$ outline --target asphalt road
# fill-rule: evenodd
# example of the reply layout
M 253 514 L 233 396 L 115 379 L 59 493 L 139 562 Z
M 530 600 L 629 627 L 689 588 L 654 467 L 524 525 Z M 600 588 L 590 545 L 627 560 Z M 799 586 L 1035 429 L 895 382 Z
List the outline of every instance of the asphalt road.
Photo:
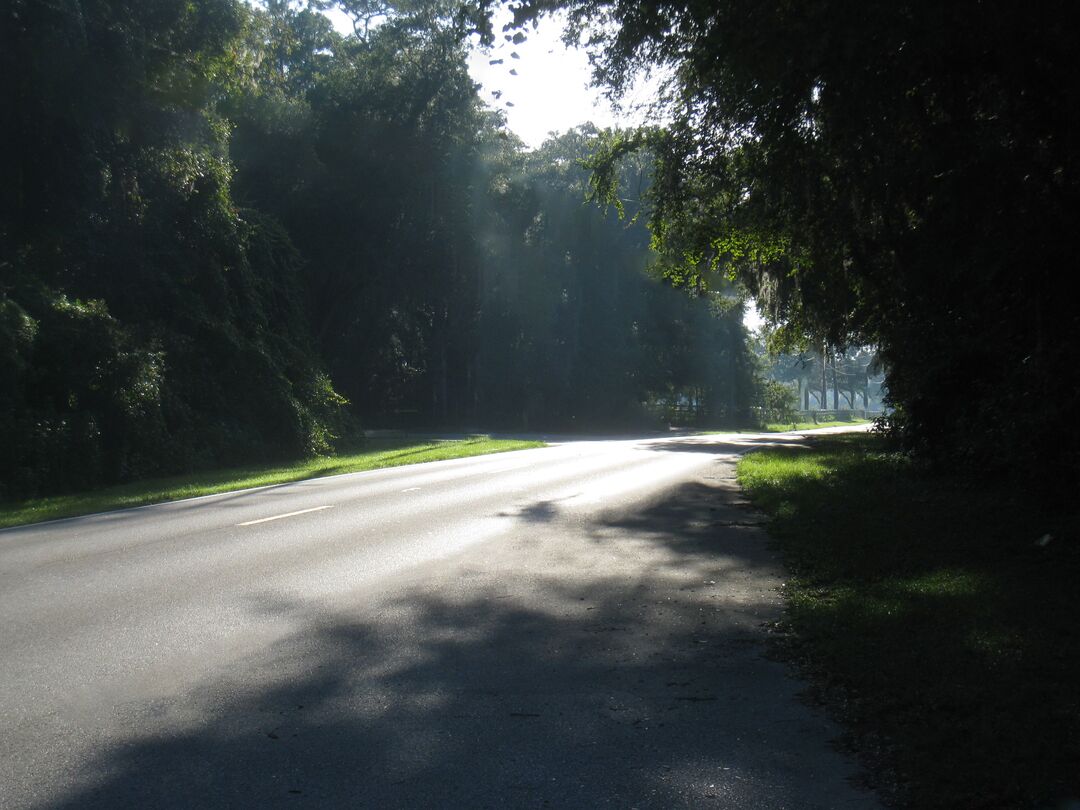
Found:
M 340 476 L 0 531 L 0 807 L 447 807 L 876 808 L 873 795 L 852 786 L 857 767 L 830 745 L 840 731 L 797 695 L 806 686 L 764 654 L 768 623 L 778 618 L 780 573 L 757 517 L 741 500 L 732 476 L 734 455 L 764 441 L 798 441 L 798 437 L 711 437 L 574 441 L 542 449 Z

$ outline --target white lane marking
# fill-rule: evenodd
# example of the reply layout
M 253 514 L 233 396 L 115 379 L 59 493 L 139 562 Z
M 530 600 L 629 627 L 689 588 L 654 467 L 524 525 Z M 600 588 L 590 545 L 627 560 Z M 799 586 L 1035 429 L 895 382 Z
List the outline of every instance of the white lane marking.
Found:
M 269 517 L 236 524 L 238 526 L 248 526 L 281 519 L 317 511 L 333 508 L 332 504 L 312 508 Z
M 405 489 L 400 491 L 403 493 L 418 491 L 422 488 L 419 487 L 413 487 Z

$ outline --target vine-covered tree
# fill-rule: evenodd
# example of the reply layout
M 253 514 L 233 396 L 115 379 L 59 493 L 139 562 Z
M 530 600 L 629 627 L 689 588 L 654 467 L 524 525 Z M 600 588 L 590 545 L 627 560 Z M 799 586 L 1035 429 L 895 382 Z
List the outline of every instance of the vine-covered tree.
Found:
M 216 111 L 221 77 L 232 69 L 232 46 L 244 16 L 234 1 L 52 4 L 9 0 L 0 6 L 0 77 L 6 114 L 0 132 L 3 172 L 0 184 L 0 338 L 6 362 L 0 390 L 0 430 L 4 490 L 13 493 L 87 485 L 163 471 L 315 450 L 325 446 L 327 413 L 338 401 L 310 350 L 304 308 L 297 308 L 297 258 L 284 233 L 271 221 L 239 212 L 232 199 L 227 123 Z

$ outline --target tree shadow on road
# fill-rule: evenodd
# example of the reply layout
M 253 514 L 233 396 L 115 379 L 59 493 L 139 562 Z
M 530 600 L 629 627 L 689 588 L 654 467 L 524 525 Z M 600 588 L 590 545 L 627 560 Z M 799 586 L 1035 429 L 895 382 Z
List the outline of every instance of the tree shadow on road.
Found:
M 837 730 L 794 698 L 799 688 L 780 664 L 762 657 L 763 624 L 777 615 L 770 559 L 760 529 L 723 520 L 748 513 L 737 504 L 717 508 L 718 488 L 701 484 L 672 492 L 629 516 L 594 521 L 585 536 L 571 542 L 548 527 L 560 521 L 557 506 L 543 502 L 541 526 L 522 515 L 522 537 L 481 565 L 475 555 L 404 585 L 360 615 L 251 590 L 250 611 L 284 618 L 297 629 L 273 645 L 241 659 L 236 669 L 198 684 L 179 698 L 112 707 L 115 714 L 135 720 L 144 733 L 101 751 L 80 776 L 84 788 L 49 805 L 64 808 L 316 806 L 381 807 L 866 807 L 873 802 L 844 782 L 851 767 L 822 743 Z M 559 557 L 559 570 L 544 569 L 544 561 Z

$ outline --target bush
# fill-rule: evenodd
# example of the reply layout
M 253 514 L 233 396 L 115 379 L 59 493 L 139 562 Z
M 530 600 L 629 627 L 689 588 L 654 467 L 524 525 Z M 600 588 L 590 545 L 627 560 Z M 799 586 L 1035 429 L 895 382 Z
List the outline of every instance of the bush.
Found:
M 795 422 L 797 418 L 797 395 L 787 384 L 773 380 L 765 380 L 760 383 L 758 393 L 757 412 L 762 423 L 779 422 Z

